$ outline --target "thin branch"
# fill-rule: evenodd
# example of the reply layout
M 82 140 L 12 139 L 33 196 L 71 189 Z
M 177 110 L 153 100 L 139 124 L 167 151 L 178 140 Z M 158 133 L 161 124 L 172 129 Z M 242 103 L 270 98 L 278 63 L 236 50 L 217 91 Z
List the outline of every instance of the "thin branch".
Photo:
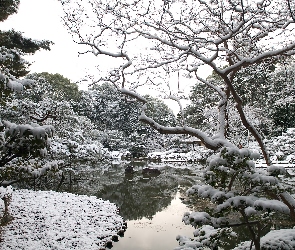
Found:
M 295 23 L 295 15 L 293 13 L 291 6 L 290 0 L 287 0 L 287 2 L 289 10 L 291 17 Z

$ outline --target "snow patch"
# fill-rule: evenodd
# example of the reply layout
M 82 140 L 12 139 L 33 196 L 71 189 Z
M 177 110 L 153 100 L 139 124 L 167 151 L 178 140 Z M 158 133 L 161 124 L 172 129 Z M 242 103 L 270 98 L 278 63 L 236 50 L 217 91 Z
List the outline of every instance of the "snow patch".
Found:
M 108 241 L 122 228 L 123 221 L 122 217 L 117 214 L 118 209 L 115 204 L 97 198 L 92 196 L 80 196 L 68 193 L 60 193 L 52 191 L 42 191 L 16 190 L 13 193 L 10 205 L 10 213 L 15 219 L 6 226 L 2 228 L 2 235 L 1 250 L 22 249 L 39 249 L 37 250 L 62 249 L 98 249 L 103 246 Z

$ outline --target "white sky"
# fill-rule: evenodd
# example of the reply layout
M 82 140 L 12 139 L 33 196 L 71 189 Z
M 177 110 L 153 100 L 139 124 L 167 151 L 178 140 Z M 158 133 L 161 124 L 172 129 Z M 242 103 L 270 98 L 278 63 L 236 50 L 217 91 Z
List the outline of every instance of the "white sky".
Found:
M 5 30 L 12 29 L 23 32 L 24 35 L 29 38 L 40 40 L 46 39 L 54 42 L 55 44 L 51 46 L 51 51 L 42 50 L 37 52 L 32 56 L 26 57 L 32 64 L 30 67 L 31 72 L 40 72 L 59 73 L 75 82 L 76 82 L 83 78 L 87 73 L 86 69 L 89 65 L 94 64 L 91 60 L 98 60 L 93 56 L 78 56 L 78 51 L 80 51 L 81 47 L 73 42 L 71 37 L 62 23 L 61 17 L 63 13 L 61 5 L 57 0 L 21 0 L 18 13 L 10 16 L 6 21 L 0 23 L 0 29 Z M 87 86 L 79 86 L 84 90 Z
M 33 55 L 26 57 L 32 64 L 30 68 L 31 73 L 38 72 L 58 73 L 68 78 L 73 82 L 78 82 L 84 78 L 87 74 L 98 74 L 99 70 L 95 70 L 98 60 L 102 61 L 101 67 L 107 68 L 107 64 L 106 59 L 89 54 L 79 56 L 79 51 L 83 51 L 81 45 L 74 43 L 71 36 L 63 25 L 61 18 L 63 14 L 62 7 L 58 0 L 21 0 L 18 13 L 10 16 L 6 21 L 0 23 L 0 30 L 5 30 L 12 29 L 23 32 L 26 37 L 39 40 L 49 40 L 55 42 L 51 47 L 51 51 L 40 50 Z M 165 102 L 176 114 L 179 110 L 178 104 L 175 101 L 165 100 Z M 87 83 L 85 82 L 79 85 L 80 89 L 87 89 Z M 190 90 L 191 84 L 185 87 L 186 94 L 188 94 Z M 183 101 L 182 106 L 188 103 L 187 101 Z

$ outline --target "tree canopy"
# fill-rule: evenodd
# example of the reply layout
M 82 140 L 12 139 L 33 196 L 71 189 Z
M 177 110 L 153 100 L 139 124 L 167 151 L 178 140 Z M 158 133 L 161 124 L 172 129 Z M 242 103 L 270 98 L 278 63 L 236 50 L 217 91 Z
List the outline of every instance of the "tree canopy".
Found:
M 106 55 L 115 59 L 120 58 L 114 65 L 114 69 L 106 76 L 100 80 L 109 80 L 125 93 L 145 103 L 145 99 L 139 97 L 132 89 L 143 84 L 157 84 L 165 82 L 168 86 L 173 72 L 179 72 L 183 75 L 189 75 L 209 86 L 219 97 L 219 125 L 217 133 L 213 136 L 209 136 L 197 129 L 188 129 L 184 127 L 172 129 L 161 126 L 143 113 L 140 119 L 163 133 L 175 133 L 192 134 L 199 138 L 208 148 L 217 149 L 227 144 L 225 139 L 228 125 L 226 110 L 227 111 L 228 98 L 232 97 L 243 125 L 253 135 L 260 145 L 265 158 L 269 162 L 268 154 L 259 134 L 246 117 L 243 107 L 243 102 L 234 84 L 234 79 L 239 71 L 252 65 L 259 65 L 267 61 L 275 62 L 281 57 L 288 57 L 294 54 L 295 43 L 293 37 L 292 17 L 287 3 L 278 1 L 247 2 L 243 1 L 165 1 L 161 2 L 139 1 L 132 2 L 126 1 L 117 2 L 101 1 L 85 1 L 82 9 L 78 1 L 61 1 L 66 12 L 65 23 L 78 43 L 88 45 L 96 56 Z M 217 84 L 203 79 L 200 75 L 202 65 L 208 65 L 223 80 Z M 168 98 L 177 99 L 172 93 L 166 92 Z M 134 49 L 135 43 L 139 49 Z M 110 41 L 110 37 L 117 38 Z M 127 86 L 130 91 L 126 91 Z
M 35 123 L 31 124 L 22 123 L 17 124 L 1 118 L 6 115 L 1 113 L 0 120 L 0 169 L 0 185 L 8 185 L 10 181 L 14 182 L 14 176 L 18 176 L 27 171 L 16 163 L 18 159 L 26 158 L 27 160 L 45 156 L 49 148 L 49 138 L 53 136 L 53 127 L 49 125 L 39 125 Z M 41 49 L 49 49 L 50 41 L 38 41 L 23 37 L 21 32 L 9 31 L 0 31 L 0 108 L 7 110 L 6 102 L 8 97 L 15 92 L 21 92 L 24 88 L 32 85 L 34 80 L 26 79 L 21 79 L 18 77 L 25 76 L 28 72 L 27 68 L 29 65 L 23 57 L 25 54 L 34 53 Z M 1 1 L 0 6 L 0 20 L 3 21 L 10 15 L 17 12 L 19 1 L 11 1 Z M 9 167 L 6 167 L 14 160 L 14 164 Z
M 107 56 L 111 59 L 113 67 L 106 73 L 101 72 L 95 82 L 108 82 L 132 100 L 134 99 L 141 103 L 141 111 L 140 120 L 163 134 L 185 134 L 195 136 L 208 148 L 217 152 L 208 160 L 205 176 L 205 185 L 196 185 L 189 192 L 203 198 L 207 198 L 217 206 L 209 212 L 191 213 L 183 218 L 195 226 L 205 225 L 211 226 L 210 233 L 202 244 L 198 241 L 184 240 L 180 237 L 181 249 L 187 249 L 208 246 L 215 250 L 220 235 L 232 235 L 230 230 L 222 230 L 224 226 L 231 226 L 229 212 L 237 212 L 241 217 L 239 225 L 247 225 L 255 249 L 260 250 L 260 231 L 264 213 L 278 212 L 288 214 L 293 220 L 295 216 L 295 200 L 284 190 L 280 190 L 279 180 L 270 173 L 260 173 L 255 169 L 253 161 L 258 156 L 247 149 L 239 149 L 238 141 L 232 140 L 229 133 L 232 128 L 229 111 L 235 114 L 240 122 L 239 127 L 243 126 L 246 131 L 253 136 L 259 145 L 267 165 L 272 165 L 268 151 L 258 130 L 247 116 L 247 105 L 256 101 L 265 90 L 265 75 L 273 71 L 273 67 L 266 67 L 266 72 L 258 71 L 255 79 L 251 79 L 252 69 L 276 64 L 295 55 L 294 23 L 292 7 L 289 1 L 243 1 L 229 0 L 213 1 L 209 0 L 151 1 L 146 0 L 132 1 L 127 0 L 119 1 L 98 0 L 81 2 L 77 0 L 60 0 L 65 10 L 64 22 L 76 42 L 90 48 L 85 53 L 92 53 L 98 57 L 98 65 L 100 56 Z M 136 91 L 142 86 L 152 86 L 169 98 L 181 104 L 182 93 L 172 92 L 172 82 L 177 75 L 181 76 L 177 87 L 188 81 L 202 82 L 198 86 L 205 86 L 214 93 L 211 104 L 216 106 L 216 122 L 214 130 L 204 131 L 203 120 L 207 118 L 200 115 L 192 128 L 183 121 L 175 126 L 168 126 L 154 119 L 147 111 L 149 100 Z M 202 74 L 203 66 L 211 67 L 213 77 L 205 79 Z M 195 109 L 202 109 L 204 104 L 198 95 Z M 195 235 L 204 235 L 205 227 L 201 227 Z M 248 89 L 256 90 L 249 96 Z M 213 231 L 214 227 L 218 228 L 219 232 Z M 207 99 L 209 94 L 203 94 Z M 241 81 L 240 76 L 246 81 Z M 245 72 L 246 78 L 242 76 Z
M 0 6 L 0 21 L 3 21 L 7 19 L 10 15 L 15 13 L 17 12 L 20 1 L 18 0 L 3 0 L 5 1 L 1 1 Z

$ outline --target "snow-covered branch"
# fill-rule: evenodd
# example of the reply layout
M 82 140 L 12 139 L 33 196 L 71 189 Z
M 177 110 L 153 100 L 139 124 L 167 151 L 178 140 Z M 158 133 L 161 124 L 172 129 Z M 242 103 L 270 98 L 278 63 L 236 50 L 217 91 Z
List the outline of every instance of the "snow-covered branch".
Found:
M 216 149 L 221 145 L 228 145 L 224 141 L 220 141 L 221 135 L 227 137 L 227 101 L 233 96 L 243 125 L 258 141 L 267 162 L 269 162 L 267 151 L 257 130 L 246 117 L 243 105 L 243 101 L 237 94 L 233 81 L 236 75 L 241 69 L 267 61 L 276 61 L 281 57 L 289 57 L 295 53 L 294 32 L 288 5 L 277 0 L 269 2 L 264 1 L 258 4 L 251 1 L 243 2 L 226 1 L 221 4 L 217 2 L 199 1 L 174 1 L 170 3 L 143 1 L 130 2 L 122 1 L 110 4 L 107 0 L 85 2 L 82 9 L 79 1 L 73 0 L 70 5 L 67 1 L 62 1 L 66 14 L 64 19 L 67 26 L 75 39 L 81 44 L 90 46 L 95 56 L 105 55 L 122 60 L 118 60 L 120 65 L 111 72 L 118 72 L 103 80 L 109 80 L 125 93 L 125 89 L 132 89 L 135 81 L 137 86 L 143 86 L 147 79 L 162 77 L 163 72 L 186 72 L 189 76 L 198 71 L 201 64 L 209 65 L 215 74 L 221 77 L 220 86 L 209 85 L 218 95 L 222 96 L 222 100 L 218 105 L 220 115 L 219 124 L 220 131 L 217 139 L 206 136 L 198 130 L 176 127 L 172 129 L 156 123 L 143 114 L 140 118 L 143 122 L 164 133 L 181 133 L 197 135 L 207 147 Z M 131 92 L 126 93 L 145 104 L 145 101 L 138 95 Z M 207 81 L 197 74 L 196 79 L 205 82 Z

